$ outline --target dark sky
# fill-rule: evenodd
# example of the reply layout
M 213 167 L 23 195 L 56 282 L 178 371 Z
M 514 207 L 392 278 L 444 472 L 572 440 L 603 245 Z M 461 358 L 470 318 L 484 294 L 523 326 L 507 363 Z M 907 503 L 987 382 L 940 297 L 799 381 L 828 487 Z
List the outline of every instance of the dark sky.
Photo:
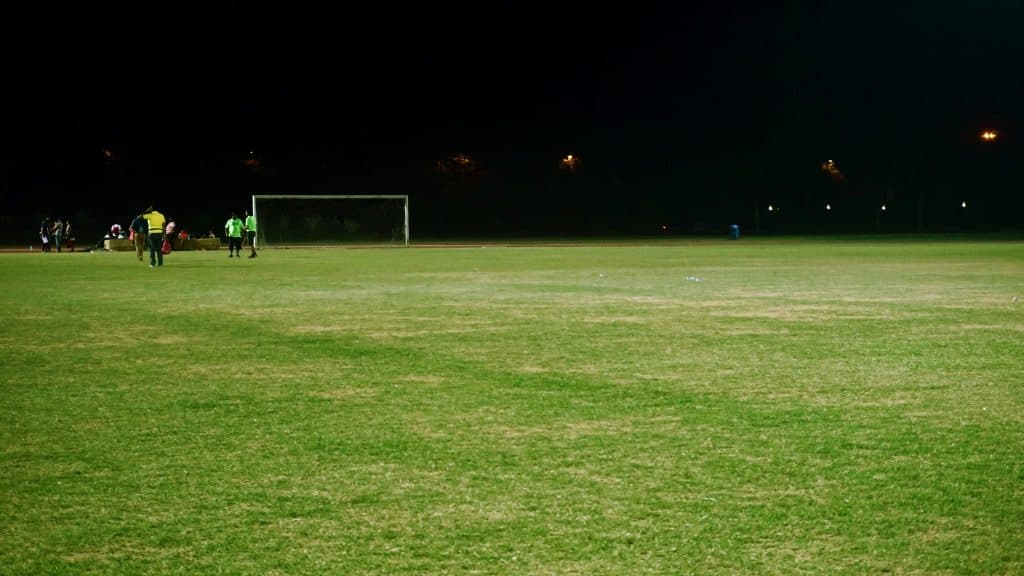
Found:
M 639 221 L 667 206 L 680 210 L 680 221 L 725 218 L 736 203 L 769 196 L 802 203 L 821 186 L 818 164 L 835 157 L 846 175 L 849 193 L 910 200 L 923 185 L 952 198 L 984 172 L 987 189 L 1017 189 L 1022 171 L 1013 165 L 1022 118 L 1022 3 L 992 0 L 969 2 L 775 2 L 609 3 L 460 2 L 368 5 L 328 9 L 280 2 L 277 8 L 229 2 L 189 8 L 167 3 L 162 8 L 92 4 L 71 9 L 21 8 L 6 23 L 6 85 L 4 198 L 9 213 L 133 211 L 152 198 L 184 214 L 241 206 L 253 191 L 308 193 L 411 193 L 425 214 L 446 201 L 430 168 L 448 153 L 465 152 L 485 168 L 487 184 L 471 188 L 478 206 L 489 193 L 504 206 L 535 204 L 538 196 L 514 187 L 559 190 L 545 176 L 567 152 L 582 158 L 589 179 L 564 194 L 633 197 Z M 1000 130 L 998 148 L 980 149 L 976 133 L 989 126 Z M 247 174 L 240 164 L 251 149 L 261 162 L 261 175 Z M 704 205 L 710 214 L 684 213 L 686 204 Z M 988 192 L 987 204 L 996 205 L 1005 192 Z M 522 205 L 516 217 L 529 218 Z

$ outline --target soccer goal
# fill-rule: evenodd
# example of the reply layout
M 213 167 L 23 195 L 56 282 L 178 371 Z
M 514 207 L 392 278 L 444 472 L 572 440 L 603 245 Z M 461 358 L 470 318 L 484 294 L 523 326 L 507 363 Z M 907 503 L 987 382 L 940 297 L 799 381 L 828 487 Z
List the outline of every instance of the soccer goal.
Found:
M 407 195 L 252 195 L 252 213 L 257 217 L 257 234 L 256 247 L 321 246 L 356 244 L 376 244 L 409 245 L 409 203 Z

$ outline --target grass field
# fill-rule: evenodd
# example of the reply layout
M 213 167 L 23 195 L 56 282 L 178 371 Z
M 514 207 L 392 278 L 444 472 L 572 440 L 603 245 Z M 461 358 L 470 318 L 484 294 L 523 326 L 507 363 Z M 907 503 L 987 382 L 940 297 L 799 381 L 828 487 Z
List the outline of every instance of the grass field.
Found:
M 265 251 L 256 259 L 228 260 L 226 252 L 174 253 L 162 269 L 150 270 L 130 254 L 0 254 L 0 574 L 1022 574 L 1024 562 L 1024 243 L 948 241 L 751 241 L 655 245 Z

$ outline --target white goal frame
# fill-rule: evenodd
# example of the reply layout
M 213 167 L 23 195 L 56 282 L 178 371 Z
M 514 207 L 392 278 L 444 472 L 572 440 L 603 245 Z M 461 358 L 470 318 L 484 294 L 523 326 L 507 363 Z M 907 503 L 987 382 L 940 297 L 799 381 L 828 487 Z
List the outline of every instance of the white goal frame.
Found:
M 262 225 L 257 214 L 256 209 L 257 200 L 320 200 L 339 199 L 343 200 L 347 199 L 358 200 L 401 200 L 403 204 L 403 210 L 404 220 L 403 224 L 404 240 L 404 244 L 407 248 L 410 242 L 409 195 L 252 195 L 252 214 L 257 220 L 257 230 Z M 253 243 L 253 248 L 257 249 L 257 242 L 254 236 Z

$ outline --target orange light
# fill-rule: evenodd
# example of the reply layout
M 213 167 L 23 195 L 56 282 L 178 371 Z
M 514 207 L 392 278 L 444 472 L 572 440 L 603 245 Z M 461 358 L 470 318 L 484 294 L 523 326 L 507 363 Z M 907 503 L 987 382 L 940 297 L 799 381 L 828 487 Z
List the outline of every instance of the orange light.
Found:
M 998 132 L 991 130 L 986 130 L 981 133 L 980 138 L 984 141 L 989 142 L 994 141 L 998 136 Z

